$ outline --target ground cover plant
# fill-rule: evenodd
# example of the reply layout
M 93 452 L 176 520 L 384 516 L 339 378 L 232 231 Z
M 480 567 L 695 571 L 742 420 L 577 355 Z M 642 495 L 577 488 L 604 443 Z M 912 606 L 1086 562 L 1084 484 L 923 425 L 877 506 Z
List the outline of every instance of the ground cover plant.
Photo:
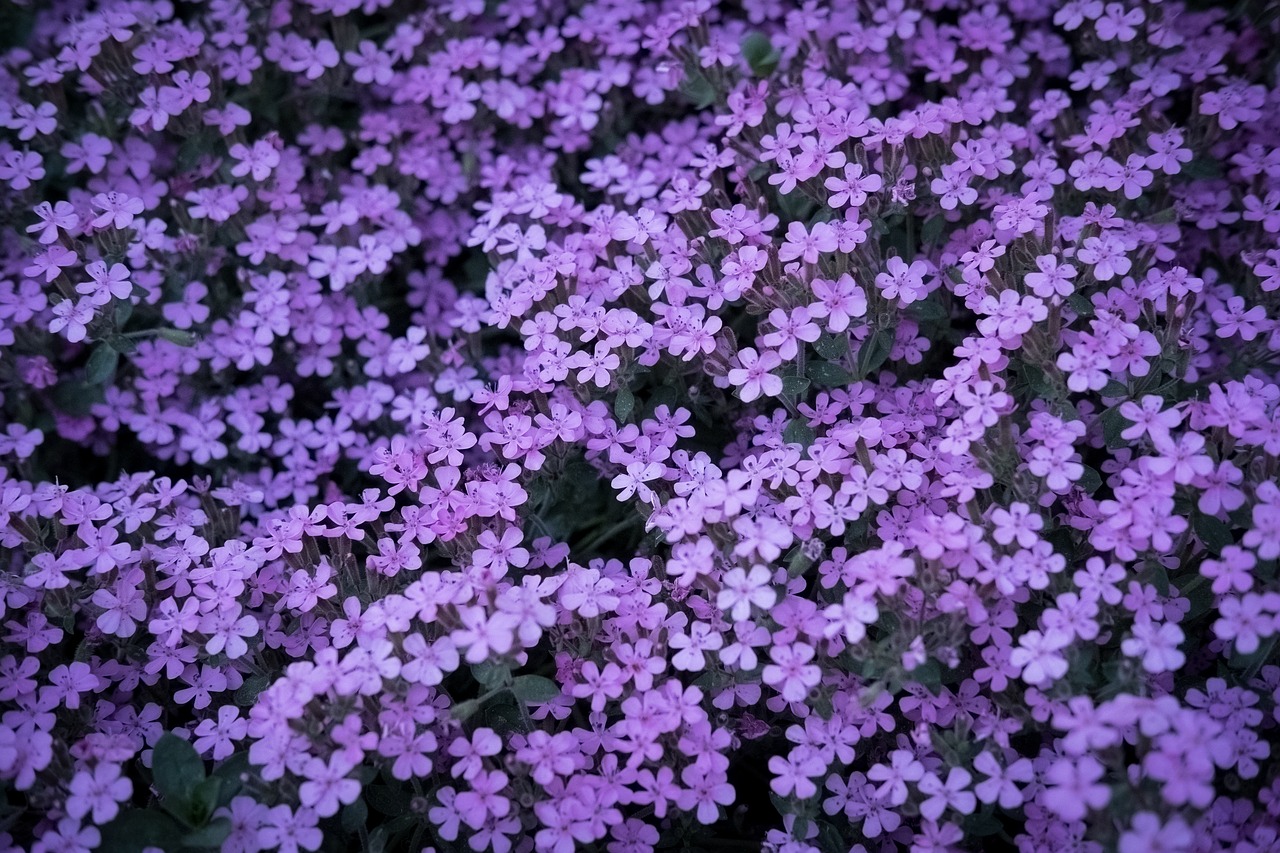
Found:
M 35 1 L 0 8 L 0 849 L 42 851 L 654 851 L 1272 851 L 1280 849 L 1280 665 L 1275 650 L 1280 623 L 1280 96 L 1275 9 L 1161 2 L 648 0 L 211 0 Z

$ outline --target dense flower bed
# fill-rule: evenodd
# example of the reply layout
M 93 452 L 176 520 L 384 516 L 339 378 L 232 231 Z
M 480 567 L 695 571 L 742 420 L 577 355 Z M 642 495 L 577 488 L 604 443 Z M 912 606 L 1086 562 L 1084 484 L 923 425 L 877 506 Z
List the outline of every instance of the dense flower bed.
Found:
M 4 7 L 0 74 L 0 625 L 0 848 L 38 851 L 591 850 L 948 851 L 1276 851 L 1280 821 L 1280 668 L 1274 651 L 1280 624 L 1280 88 L 1269 4 L 1237 14 L 1172 2 L 900 0 L 877 2 L 226 0 L 33 3 Z

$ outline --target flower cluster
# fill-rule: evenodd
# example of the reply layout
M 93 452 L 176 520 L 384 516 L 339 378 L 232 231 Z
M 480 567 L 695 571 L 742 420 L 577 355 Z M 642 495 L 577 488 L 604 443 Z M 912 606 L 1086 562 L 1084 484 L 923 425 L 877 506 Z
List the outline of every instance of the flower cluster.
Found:
M 0 850 L 51 852 L 168 850 L 649 851 L 751 846 L 772 853 L 1269 851 L 1280 847 L 1280 657 L 1280 95 L 1275 17 L 1134 0 L 816 2 L 251 0 L 59 0 L 0 9 L 8 46 L 0 60 L 0 675 Z

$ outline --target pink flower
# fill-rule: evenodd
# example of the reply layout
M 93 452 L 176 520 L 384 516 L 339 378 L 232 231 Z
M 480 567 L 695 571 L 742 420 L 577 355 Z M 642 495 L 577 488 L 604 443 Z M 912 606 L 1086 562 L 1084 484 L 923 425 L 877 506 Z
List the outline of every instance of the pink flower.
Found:
M 727 572 L 721 580 L 721 590 L 717 596 L 717 606 L 729 613 L 730 618 L 737 622 L 744 620 L 750 615 L 753 606 L 767 611 L 777 601 L 777 593 L 769 586 L 772 574 L 765 566 L 754 565 L 749 572 L 736 567 Z
M 60 665 L 51 670 L 47 677 L 49 685 L 41 690 L 42 697 L 73 710 L 81 707 L 81 696 L 100 689 L 102 684 L 98 677 L 93 674 L 89 665 L 81 662 Z
M 825 188 L 834 193 L 828 199 L 828 203 L 834 208 L 840 208 L 848 205 L 856 208 L 865 204 L 868 194 L 880 191 L 883 186 L 883 180 L 880 175 L 873 173 L 864 176 L 862 166 L 856 163 L 849 163 L 844 166 L 843 177 L 828 177 L 824 183 Z
M 778 253 L 779 260 L 786 262 L 802 258 L 806 263 L 817 264 L 820 254 L 836 251 L 838 242 L 835 231 L 829 223 L 821 222 L 814 223 L 811 229 L 806 230 L 800 222 L 792 222 L 788 227 L 786 238 Z
M 831 638 L 841 635 L 845 641 L 851 644 L 861 642 L 866 635 L 866 628 L 879 620 L 879 610 L 866 592 L 846 592 L 841 603 L 829 605 L 823 613 L 829 623 L 824 630 L 824 636 Z
M 1176 408 L 1165 409 L 1165 401 L 1161 397 L 1154 395 L 1144 395 L 1140 402 L 1126 401 L 1119 406 L 1119 413 L 1133 424 L 1121 432 L 1121 437 L 1128 441 L 1135 441 L 1146 435 L 1153 440 L 1169 441 L 1169 430 L 1176 428 L 1182 421 L 1182 416 Z
M 776 755 L 769 758 L 768 768 L 774 775 L 769 787 L 780 797 L 794 796 L 798 799 L 807 799 L 817 794 L 817 786 L 813 781 L 827 771 L 828 766 L 819 753 L 806 747 L 796 747 L 786 758 Z
M 871 766 L 867 773 L 867 778 L 872 781 L 881 783 L 875 792 L 877 796 L 885 800 L 892 806 L 898 806 L 904 803 L 908 797 L 907 782 L 917 782 L 924 776 L 925 768 L 908 750 L 896 749 L 890 755 L 890 764 L 877 763 Z
M 1131 270 L 1132 263 L 1127 255 L 1124 243 L 1112 233 L 1105 233 L 1101 236 L 1086 238 L 1082 247 L 1077 253 L 1077 257 L 1080 261 L 1093 267 L 1093 275 L 1100 282 L 1108 281 L 1117 276 L 1123 276 Z
M 94 823 L 106 824 L 118 814 L 120 803 L 127 800 L 133 794 L 133 785 L 129 778 L 122 775 L 120 765 L 103 761 L 91 770 L 80 770 L 72 779 L 66 803 L 67 814 L 78 820 L 90 815 Z
M 621 363 L 620 357 L 611 351 L 605 342 L 597 342 L 593 354 L 589 354 L 584 351 L 575 352 L 568 362 L 569 367 L 581 368 L 577 374 L 577 380 L 581 383 L 592 383 L 600 389 L 608 386 Z
M 1046 774 L 1046 787 L 1040 797 L 1044 806 L 1066 821 L 1082 820 L 1090 809 L 1100 809 L 1110 801 L 1110 790 L 1108 786 L 1099 782 L 1105 774 L 1105 767 L 1094 758 L 1086 756 L 1078 759 L 1062 758 L 1055 760 Z
M 1260 85 L 1249 85 L 1243 80 L 1233 80 L 1219 90 L 1206 92 L 1201 96 L 1200 111 L 1202 115 L 1217 115 L 1220 127 L 1225 130 L 1232 130 L 1241 124 L 1254 121 L 1262 115 L 1261 108 L 1266 100 L 1266 88 Z
M 991 752 L 983 751 L 974 759 L 974 768 L 989 778 L 975 785 L 975 796 L 983 803 L 999 802 L 1001 808 L 1010 809 L 1017 808 L 1023 801 L 1022 792 L 1016 783 L 1031 783 L 1034 773 L 1030 760 L 1021 757 L 1003 769 Z
M 285 804 L 272 808 L 267 814 L 266 823 L 258 833 L 257 842 L 263 848 L 279 848 L 280 853 L 296 853 L 300 850 L 313 851 L 319 849 L 323 839 L 323 833 L 317 825 L 317 815 L 313 809 L 302 805 L 295 811 Z
M 43 157 L 36 152 L 11 150 L 4 146 L 0 148 L 0 180 L 8 182 L 11 188 L 16 191 L 26 190 L 36 182 L 42 180 L 46 174 Z
M 96 228 L 112 228 L 123 230 L 132 224 L 136 216 L 143 213 L 145 206 L 142 199 L 123 193 L 111 191 L 95 195 L 92 200 L 93 208 L 100 212 L 90 222 Z
M 810 690 L 817 686 L 821 679 L 821 670 L 818 666 L 808 663 L 815 657 L 815 649 L 803 643 L 795 643 L 788 645 L 775 645 L 769 650 L 772 663 L 765 666 L 762 672 L 763 681 L 776 689 L 786 702 L 802 702 L 808 695 Z
M 483 765 L 483 759 L 497 755 L 502 747 L 502 740 L 491 728 L 479 727 L 468 737 L 455 737 L 448 748 L 448 753 L 458 760 L 452 765 L 451 773 L 454 778 L 462 777 L 470 779 L 480 771 Z
M 1265 599 L 1260 594 L 1248 593 L 1241 597 L 1227 596 L 1219 604 L 1220 617 L 1213 623 L 1213 632 L 1220 640 L 1233 643 L 1236 650 L 1243 655 L 1253 654 L 1260 646 L 1262 637 L 1272 635 L 1276 630 L 1275 613 L 1264 608 Z
M 1061 263 L 1056 255 L 1040 255 L 1035 258 L 1038 272 L 1028 273 L 1025 277 L 1026 284 L 1042 299 L 1050 299 L 1056 296 L 1065 297 L 1074 292 L 1074 286 L 1070 281 L 1076 276 L 1076 268 L 1070 264 Z
M 248 722 L 240 717 L 238 708 L 230 706 L 219 707 L 216 721 L 211 719 L 203 720 L 196 728 L 194 746 L 202 755 L 210 755 L 216 761 L 229 757 L 235 750 L 235 744 L 244 738 L 247 732 Z
M 1120 836 L 1119 853 L 1152 853 L 1152 851 L 1170 851 L 1191 849 L 1195 841 L 1195 834 L 1182 817 L 1174 815 L 1165 821 L 1158 814 L 1143 811 L 1134 815 L 1129 829 Z
M 47 245 L 57 241 L 59 230 L 69 232 L 77 227 L 80 220 L 73 205 L 65 201 L 59 201 L 55 205 L 45 201 L 36 205 L 34 211 L 41 221 L 26 228 L 27 233 L 38 233 L 38 239 L 40 243 Z
M 1073 350 L 1061 353 L 1057 360 L 1057 366 L 1068 373 L 1067 384 L 1070 390 L 1077 393 L 1102 390 L 1109 380 L 1107 371 L 1111 369 L 1111 361 L 1104 353 L 1097 349 L 1082 343 Z
M 814 343 L 821 335 L 821 329 L 811 321 L 808 309 L 802 306 L 788 312 L 775 308 L 769 315 L 769 323 L 775 329 L 761 338 L 762 343 L 776 351 L 780 359 L 788 361 L 795 358 L 802 343 Z
M 528 565 L 530 557 L 528 550 L 519 546 L 523 539 L 523 535 L 518 528 L 506 528 L 500 540 L 493 531 L 482 531 L 478 541 L 479 547 L 472 554 L 473 565 L 488 568 L 497 576 L 505 575 L 509 567 L 523 568 Z
M 69 342 L 77 343 L 86 339 L 87 327 L 95 318 L 95 306 L 88 297 L 75 301 L 66 299 L 54 306 L 53 311 L 54 317 L 49 323 L 49 331 L 53 333 L 63 333 Z
M 698 672 L 704 668 L 706 661 L 705 653 L 719 650 L 723 645 L 723 637 L 708 624 L 695 621 L 690 625 L 688 634 L 674 632 L 667 641 L 670 648 L 680 650 L 672 657 L 672 662 L 677 670 L 689 672 Z
M 967 790 L 973 777 L 963 768 L 954 767 L 949 770 L 945 783 L 933 772 L 926 773 L 918 782 L 920 792 L 928 796 L 920 805 L 921 814 L 931 820 L 938 820 L 946 809 L 950 808 L 961 814 L 971 814 L 976 806 L 975 794 Z
M 1013 502 L 1006 511 L 1003 507 L 995 507 L 992 511 L 991 519 L 995 527 L 993 537 L 999 544 L 1008 545 L 1016 539 L 1020 547 L 1029 549 L 1038 539 L 1037 532 L 1044 528 L 1044 520 L 1037 514 L 1033 513 L 1027 504 L 1020 502 Z
M 308 760 L 303 770 L 304 780 L 299 788 L 299 799 L 304 807 L 310 807 L 318 817 L 326 817 L 336 814 L 342 806 L 353 802 L 359 797 L 361 786 L 359 780 L 347 776 L 355 765 L 341 752 L 336 752 L 326 761 L 316 757 Z
M 835 333 L 843 332 L 849 327 L 851 319 L 865 316 L 867 309 L 866 295 L 849 274 L 845 274 L 833 282 L 823 279 L 815 278 L 812 283 L 813 292 L 818 301 L 808 305 L 808 316 L 819 320 L 825 318 L 828 331 Z
M 35 277 L 43 277 L 45 283 L 50 283 L 59 277 L 64 269 L 74 266 L 79 260 L 77 254 L 58 244 L 53 244 L 33 259 L 32 263 L 23 270 L 24 275 Z
M 901 305 L 909 305 L 924 298 L 928 294 L 924 279 L 930 268 L 924 261 L 912 261 L 909 266 L 902 258 L 893 255 L 886 263 L 886 271 L 877 274 L 875 282 L 885 298 L 891 300 L 900 300 Z
M 1141 657 L 1143 668 L 1150 673 L 1170 672 L 1179 669 L 1186 661 L 1185 655 L 1178 650 L 1178 646 L 1185 640 L 1185 635 L 1177 625 L 1170 622 L 1155 622 L 1147 618 L 1140 618 L 1134 624 L 1131 637 L 1125 639 L 1121 644 L 1121 649 L 1124 654 L 1131 657 Z
M 114 264 L 109 268 L 100 260 L 85 265 L 85 272 L 92 280 L 75 285 L 77 292 L 88 296 L 94 306 L 106 305 L 112 298 L 126 299 L 134 292 L 129 269 L 122 264 Z
M 1057 634 L 1043 634 L 1038 631 L 1028 631 L 1018 638 L 1018 647 L 1014 648 L 1010 658 L 1012 665 L 1021 668 L 1021 677 L 1029 684 L 1036 686 L 1046 686 L 1066 675 L 1068 667 L 1066 659 L 1057 653 L 1069 644 L 1069 639 Z
M 722 775 L 697 764 L 686 765 L 680 775 L 686 787 L 677 795 L 677 801 L 681 809 L 695 811 L 696 819 L 703 825 L 711 825 L 720 819 L 720 806 L 729 806 L 735 802 L 735 789 Z
M 782 365 L 782 358 L 770 349 L 758 354 L 751 346 L 738 351 L 737 360 L 742 367 L 731 369 L 728 374 L 729 382 L 739 388 L 739 395 L 743 402 L 750 402 L 761 396 L 776 396 L 782 393 L 783 383 L 782 378 L 770 372 Z

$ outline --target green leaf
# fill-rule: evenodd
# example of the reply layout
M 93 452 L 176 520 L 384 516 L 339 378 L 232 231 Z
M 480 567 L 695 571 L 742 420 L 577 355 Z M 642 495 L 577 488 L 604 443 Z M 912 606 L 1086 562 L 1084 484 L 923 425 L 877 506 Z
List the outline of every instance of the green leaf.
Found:
M 862 344 L 857 355 L 856 363 L 855 378 L 860 380 L 867 378 L 884 364 L 891 352 L 895 334 L 893 329 L 881 329 L 872 333 Z
M 510 667 L 504 664 L 485 662 L 470 667 L 473 677 L 485 688 L 490 690 L 510 682 Z
M 1278 640 L 1280 640 L 1280 635 L 1273 635 L 1268 639 L 1262 641 L 1258 649 L 1247 655 L 1234 651 L 1229 659 L 1229 664 L 1234 668 L 1243 670 L 1242 680 L 1247 681 L 1255 676 L 1262 666 L 1270 662 Z
M 485 724 L 499 734 L 504 735 L 514 732 L 525 732 L 529 730 L 526 722 L 527 716 L 523 708 L 516 705 L 508 694 L 502 694 L 508 701 L 495 700 L 487 704 L 482 710 L 481 715 Z
M 561 692 L 560 686 L 553 680 L 542 676 L 529 674 L 516 677 L 512 684 L 512 692 L 518 700 L 527 704 L 543 704 L 556 698 Z
M 402 831 L 415 825 L 421 819 L 413 814 L 403 814 L 387 822 L 385 825 L 389 832 L 393 834 Z
M 802 376 L 794 375 L 790 375 L 783 378 L 783 394 L 793 400 L 799 399 L 810 386 L 810 380 Z
M 849 342 L 847 334 L 843 333 L 824 333 L 813 345 L 818 354 L 830 361 L 838 360 L 848 352 Z
M 932 244 L 936 243 L 941 235 L 945 222 L 943 215 L 935 215 L 925 220 L 920 230 L 920 239 L 922 244 Z
M 840 850 L 845 849 L 849 846 L 844 840 L 838 829 L 832 824 L 825 822 L 818 822 L 819 828 L 818 843 L 819 849 L 826 850 Z
M 25 8 L 15 3 L 0 4 L 0 50 L 7 52 L 12 48 L 26 45 L 34 26 L 37 17 L 36 12 L 40 11 L 40 7 L 29 7 Z
M 370 832 L 368 838 L 366 846 L 366 853 L 384 853 L 391 835 L 391 831 L 387 825 L 380 825 Z
M 248 759 L 248 751 L 241 750 L 234 753 L 217 765 L 212 774 L 221 778 L 227 783 L 238 780 L 242 774 L 250 771 L 251 765 Z
M 490 264 L 488 258 L 484 252 L 477 250 L 473 250 L 464 263 L 463 276 L 464 280 L 472 283 L 478 288 L 482 288 L 490 270 Z
M 895 215 L 887 223 L 887 233 L 884 240 L 884 248 L 904 258 L 911 258 L 915 253 L 915 248 L 912 243 L 913 237 L 909 229 L 905 224 L 903 217 Z
M 1034 396 L 1043 399 L 1057 399 L 1061 396 L 1060 389 L 1056 388 L 1048 375 L 1043 369 L 1036 365 L 1023 362 L 1020 367 L 1023 376 Z
M 455 720 L 465 721 L 476 713 L 480 708 L 480 703 L 476 700 L 472 699 L 456 703 L 452 706 L 451 713 Z
M 1190 602 L 1190 608 L 1184 618 L 1184 622 L 1189 622 L 1208 612 L 1213 606 L 1215 602 L 1215 596 L 1210 583 L 1206 577 L 1197 573 L 1192 576 L 1179 586 L 1179 595 Z
M 614 402 L 613 410 L 615 417 L 619 423 L 624 423 L 628 421 L 635 407 L 635 397 L 629 388 L 624 386 L 620 388 Z
M 789 444 L 798 444 L 803 448 L 810 446 L 816 440 L 816 434 L 803 420 L 792 420 L 784 430 L 782 439 Z
M 986 811 L 969 815 L 965 819 L 963 825 L 966 835 L 973 837 L 985 837 L 995 835 L 1003 831 L 1003 824 L 991 813 Z
M 1113 450 L 1128 446 L 1128 441 L 1121 437 L 1121 433 L 1130 426 L 1130 422 L 1120 413 L 1118 407 L 1104 411 L 1100 418 L 1103 429 L 1104 438 L 1107 448 Z
M 247 708 L 255 704 L 258 697 L 270 684 L 269 678 L 264 675 L 254 675 L 245 679 L 241 686 L 233 694 L 235 703 L 239 706 Z
M 928 689 L 935 695 L 940 690 L 942 682 L 941 675 L 941 667 L 938 661 L 933 658 L 929 658 L 907 674 L 907 678 L 920 684 Z
M 1067 301 L 1071 308 L 1080 316 L 1084 318 L 1089 318 L 1094 316 L 1094 308 L 1092 303 L 1087 297 L 1080 293 L 1073 293 L 1068 297 Z
M 157 743 L 153 752 L 153 780 L 156 788 L 165 800 L 168 807 L 180 809 L 184 813 L 188 812 L 195 789 L 205 779 L 205 766 L 195 749 L 190 743 L 171 733 L 165 733 Z
M 104 383 L 115 373 L 119 360 L 119 353 L 113 348 L 105 344 L 99 344 L 92 352 L 86 364 L 85 371 L 85 382 L 91 385 L 98 385 Z
M 90 414 L 91 408 L 94 403 L 103 402 L 103 385 L 79 381 L 68 381 L 55 386 L 53 393 L 53 399 L 59 411 L 76 416 L 86 416 Z
M 686 75 L 679 87 L 679 91 L 692 102 L 696 109 L 703 110 L 714 104 L 716 99 L 716 92 L 706 76 L 699 72 L 691 76 Z
M 819 207 L 810 217 L 806 226 L 808 230 L 812 230 L 812 225 L 822 222 L 828 222 L 833 221 L 836 217 L 836 211 L 827 207 Z
M 1217 554 L 1221 554 L 1222 550 L 1229 545 L 1234 544 L 1235 538 L 1227 524 L 1214 517 L 1197 512 L 1194 517 L 1193 526 L 1195 532 L 1206 547 Z
M 159 328 L 154 331 L 157 336 L 165 340 L 183 347 L 189 347 L 194 345 L 199 340 L 197 336 L 189 332 L 171 328 Z
M 947 311 L 939 304 L 932 300 L 927 299 L 911 304 L 911 309 L 919 320 L 925 322 L 941 322 L 949 319 Z
M 670 385 L 662 385 L 655 389 L 650 396 L 648 410 L 652 412 L 662 405 L 666 405 L 673 411 L 684 397 L 683 389 L 678 389 Z M 590 476 L 595 479 L 596 475 L 593 469 Z
M 838 364 L 827 362 L 813 362 L 808 369 L 808 373 L 813 382 L 824 387 L 833 387 L 846 385 L 853 381 L 853 375 Z
M 1170 583 L 1167 569 L 1157 561 L 1147 561 L 1146 566 L 1146 570 L 1142 573 L 1144 581 L 1154 586 L 1160 596 L 1167 596 L 1169 592 Z
M 194 826 L 203 825 L 217 808 L 220 791 L 223 780 L 216 775 L 202 780 L 193 788 L 188 804 L 187 815 Z
M 788 194 L 781 193 L 779 188 L 778 207 L 782 213 L 784 221 L 801 221 L 807 218 L 816 208 L 815 202 L 802 192 L 793 191 Z
M 96 849 L 97 853 L 139 853 L 147 848 L 158 848 L 162 850 L 177 850 L 183 845 L 184 833 L 183 827 L 171 816 L 156 810 L 131 809 L 122 812 L 113 820 L 101 828 L 101 844 Z
M 742 54 L 755 76 L 767 76 L 775 70 L 781 58 L 780 52 L 774 47 L 767 36 L 759 32 L 753 32 L 746 35 L 742 40 L 740 45 Z
M 358 798 L 341 809 L 341 826 L 346 832 L 354 834 L 367 823 L 368 815 L 368 808 L 363 798 Z
M 1102 485 L 1102 479 L 1098 471 L 1091 467 L 1087 466 L 1083 466 L 1083 473 L 1077 483 L 1085 492 L 1091 495 L 1095 493 Z
M 1073 688 L 1081 692 L 1086 691 L 1095 686 L 1098 654 L 1096 645 L 1087 643 L 1068 646 L 1067 653 L 1069 663 L 1068 678 Z
M 205 825 L 186 834 L 182 840 L 182 845 L 186 847 L 219 849 L 232 832 L 233 826 L 230 819 L 226 817 L 219 817 Z
M 134 307 L 133 303 L 128 298 L 117 301 L 114 316 L 116 329 L 123 329 L 128 320 L 132 315 Z
M 797 545 L 784 557 L 788 568 L 788 575 L 793 578 L 799 577 L 805 573 L 813 564 L 813 559 L 811 559 L 803 545 Z
M 398 816 L 408 811 L 412 800 L 412 795 L 405 790 L 383 785 L 368 786 L 364 792 L 364 796 L 370 806 L 378 813 L 390 816 Z
M 1221 178 L 1223 173 L 1220 165 L 1214 158 L 1207 157 L 1196 157 L 1181 167 L 1182 173 L 1193 179 L 1209 180 Z

